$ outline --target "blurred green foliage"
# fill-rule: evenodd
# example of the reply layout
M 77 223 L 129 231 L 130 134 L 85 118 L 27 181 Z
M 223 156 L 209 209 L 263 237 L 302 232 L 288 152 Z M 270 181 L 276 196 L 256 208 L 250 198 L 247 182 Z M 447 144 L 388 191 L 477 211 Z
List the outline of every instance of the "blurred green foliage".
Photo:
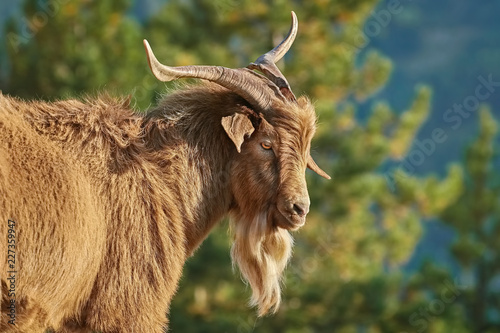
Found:
M 145 109 L 167 90 L 175 88 L 176 83 L 158 84 L 148 70 L 141 40 L 147 38 L 161 61 L 173 65 L 205 64 L 243 67 L 279 42 L 290 25 L 290 9 L 299 16 L 299 34 L 291 51 L 279 64 L 297 94 L 307 94 L 314 100 L 319 116 L 319 128 L 313 146 L 313 156 L 334 179 L 328 182 L 311 174 L 307 175 L 313 209 L 305 227 L 297 235 L 294 257 L 287 271 L 283 304 L 276 316 L 259 318 L 245 304 L 250 292 L 231 270 L 227 224 L 221 223 L 187 264 L 181 285 L 172 305 L 170 316 L 172 332 L 463 332 L 497 332 L 500 328 L 500 242 L 500 183 L 493 166 L 498 156 L 496 121 L 486 106 L 481 109 L 479 134 L 466 153 L 465 162 L 450 166 L 447 175 L 441 179 L 431 175 L 419 179 L 411 171 L 418 166 L 412 156 L 420 148 L 414 144 L 414 138 L 429 114 L 431 91 L 428 87 L 417 87 L 413 101 L 408 101 L 408 110 L 395 112 L 385 101 L 376 102 L 367 120 L 361 122 L 356 114 L 356 101 L 362 101 L 382 88 L 390 77 L 391 61 L 377 52 L 371 51 L 358 58 L 364 23 L 378 1 L 372 0 L 332 1 L 328 0 L 258 2 L 246 0 L 171 0 L 142 25 L 129 14 L 130 1 L 56 0 L 43 2 L 28 0 L 24 6 L 24 19 L 10 21 L 6 31 L 9 70 L 0 86 L 5 93 L 31 98 L 50 99 L 76 97 L 105 90 L 113 94 L 131 94 L 138 109 Z M 422 236 L 424 224 L 437 219 L 450 228 L 454 238 L 449 252 L 459 269 L 457 274 L 428 260 L 414 270 L 403 269 Z M 388 169 L 387 164 L 400 166 Z

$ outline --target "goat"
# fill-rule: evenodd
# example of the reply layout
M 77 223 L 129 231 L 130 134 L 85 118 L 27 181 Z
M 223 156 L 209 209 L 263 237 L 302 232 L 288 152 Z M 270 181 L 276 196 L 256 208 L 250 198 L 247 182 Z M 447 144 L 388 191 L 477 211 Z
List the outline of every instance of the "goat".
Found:
M 194 252 L 216 223 L 226 216 L 230 217 L 234 241 L 231 251 L 232 259 L 252 288 L 251 304 L 257 306 L 259 315 L 277 311 L 281 298 L 281 276 L 291 255 L 292 239 L 290 233 L 304 225 L 310 204 L 305 179 L 306 166 L 329 179 L 310 157 L 310 143 L 315 131 L 316 117 L 313 105 L 306 97 L 296 98 L 286 80 L 275 64 L 289 49 L 297 32 L 297 18 L 292 11 L 292 26 L 285 40 L 246 68 L 235 69 L 205 66 L 170 67 L 159 63 L 145 39 L 144 43 L 151 70 L 160 81 L 168 81 L 185 77 L 204 79 L 201 83 L 181 88 L 167 96 L 145 114 L 134 112 L 126 101 L 104 96 L 94 99 L 47 102 L 36 101 L 28 102 L 0 94 L 0 250 L 2 302 L 0 332 L 42 332 L 49 327 L 59 332 L 162 332 L 168 325 L 167 314 L 186 260 Z

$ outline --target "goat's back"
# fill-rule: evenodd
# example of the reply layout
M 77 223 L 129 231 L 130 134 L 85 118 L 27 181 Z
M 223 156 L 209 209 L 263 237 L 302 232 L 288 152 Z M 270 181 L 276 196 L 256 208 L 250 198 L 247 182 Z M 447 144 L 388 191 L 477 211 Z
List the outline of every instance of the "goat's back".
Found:
M 31 319 L 39 321 L 41 326 L 49 325 L 57 327 L 64 318 L 76 313 L 87 299 L 90 293 L 103 256 L 106 226 L 104 222 L 102 211 L 96 201 L 97 195 L 93 191 L 88 179 L 72 160 L 55 144 L 39 134 L 22 118 L 22 105 L 0 95 L 0 253 L 2 292 L 2 306 L 7 305 L 6 301 L 11 299 L 7 293 L 10 285 L 7 262 L 7 245 L 8 219 L 15 221 L 15 281 L 16 323 L 21 322 L 29 323 Z M 0 325 L 0 332 L 13 327 L 5 321 L 9 319 L 4 317 Z M 34 300 L 47 303 L 34 303 Z M 20 332 L 24 328 L 17 326 Z

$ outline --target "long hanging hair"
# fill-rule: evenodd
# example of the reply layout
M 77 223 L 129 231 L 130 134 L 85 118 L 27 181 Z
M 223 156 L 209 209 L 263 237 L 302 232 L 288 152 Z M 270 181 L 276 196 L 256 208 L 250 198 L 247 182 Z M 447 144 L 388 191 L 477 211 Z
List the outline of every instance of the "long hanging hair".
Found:
M 244 279 L 250 284 L 252 291 L 252 295 L 250 301 L 250 306 L 257 306 L 259 317 L 269 312 L 274 313 L 278 310 L 281 300 L 281 290 L 282 274 L 291 256 L 293 243 L 293 239 L 288 231 L 271 225 L 268 221 L 268 216 L 272 213 L 263 211 L 253 216 L 244 216 L 241 214 L 232 217 L 232 227 L 234 242 L 231 251 L 231 256 L 233 261 L 233 265 L 237 265 Z

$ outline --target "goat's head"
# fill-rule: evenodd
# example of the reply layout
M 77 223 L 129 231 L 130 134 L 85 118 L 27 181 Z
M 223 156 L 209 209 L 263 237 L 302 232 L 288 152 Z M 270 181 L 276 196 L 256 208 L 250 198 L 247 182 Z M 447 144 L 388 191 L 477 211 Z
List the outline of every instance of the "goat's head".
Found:
M 251 304 L 259 306 L 259 314 L 276 311 L 280 302 L 280 282 L 283 271 L 291 255 L 292 239 L 288 230 L 295 230 L 304 225 L 310 203 L 305 180 L 306 166 L 325 178 L 331 178 L 315 164 L 310 155 L 310 144 L 316 128 L 316 114 L 310 101 L 305 97 L 296 98 L 287 81 L 275 64 L 288 51 L 296 36 L 298 24 L 296 16 L 292 11 L 292 26 L 288 35 L 277 47 L 260 57 L 246 68 L 232 69 L 216 66 L 193 66 L 171 67 L 163 65 L 156 59 L 148 43 L 144 41 L 150 67 L 158 80 L 169 81 L 183 77 L 201 78 L 214 82 L 236 93 L 246 101 L 246 105 L 237 106 L 238 112 L 222 117 L 221 122 L 222 126 L 238 152 L 231 166 L 231 184 L 234 200 L 231 212 L 235 238 L 232 250 L 233 263 L 237 264 L 244 277 L 251 285 L 253 292 Z

